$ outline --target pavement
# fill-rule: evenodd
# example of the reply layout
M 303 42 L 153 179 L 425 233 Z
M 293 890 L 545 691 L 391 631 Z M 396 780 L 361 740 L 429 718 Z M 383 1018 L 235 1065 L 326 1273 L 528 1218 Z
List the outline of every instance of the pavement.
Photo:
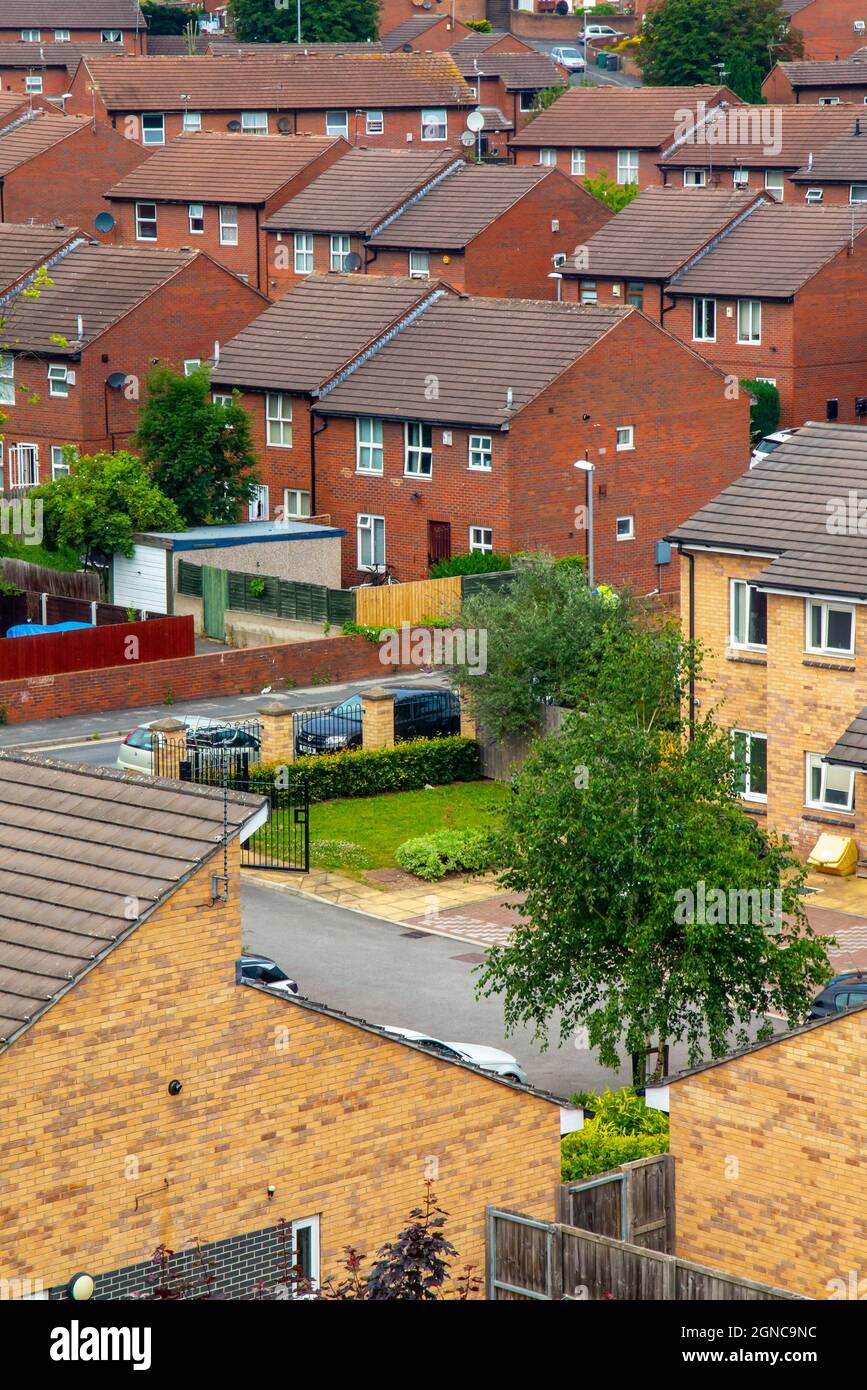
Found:
M 853 969 L 867 969 L 867 881 L 856 876 L 840 877 L 814 872 L 807 877 L 807 886 L 813 889 L 805 903 L 808 919 L 817 934 L 836 937 L 838 945 L 829 951 L 830 962 L 838 974 Z
M 621 72 L 610 73 L 597 67 L 594 63 L 590 63 L 586 68 L 584 73 L 570 73 L 570 85 L 574 86 L 589 83 L 593 85 L 610 86 L 639 87 L 643 85 L 641 79 Z M 564 39 L 524 39 L 525 42 L 539 51 L 550 55 L 554 48 L 574 45 L 583 53 L 585 47 L 577 38 L 568 45 Z

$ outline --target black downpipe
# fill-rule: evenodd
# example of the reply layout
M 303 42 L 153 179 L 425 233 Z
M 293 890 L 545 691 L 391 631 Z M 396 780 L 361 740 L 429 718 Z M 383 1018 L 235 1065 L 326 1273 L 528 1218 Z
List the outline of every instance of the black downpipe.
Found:
M 328 417 L 322 417 L 320 428 L 315 429 L 315 420 L 311 403 L 310 420 L 310 515 L 314 517 L 317 513 L 316 480 L 316 439 L 318 435 L 324 432 L 328 424 Z

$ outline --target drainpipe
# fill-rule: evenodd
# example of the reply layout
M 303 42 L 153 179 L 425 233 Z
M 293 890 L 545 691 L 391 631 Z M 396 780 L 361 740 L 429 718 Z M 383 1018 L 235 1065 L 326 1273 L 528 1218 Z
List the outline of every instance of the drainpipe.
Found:
M 310 402 L 310 512 L 312 517 L 317 514 L 316 481 L 316 439 L 318 435 L 324 432 L 328 425 L 328 417 L 321 417 L 320 429 L 315 428 L 315 418 L 312 412 L 313 401 L 311 397 Z
M 695 585 L 694 554 L 690 552 L 687 556 L 689 564 L 689 638 L 691 645 L 695 639 Z M 689 681 L 689 713 L 690 741 L 694 741 L 695 733 L 695 681 L 694 674 L 691 670 Z M 678 546 L 679 554 L 683 554 L 682 548 Z

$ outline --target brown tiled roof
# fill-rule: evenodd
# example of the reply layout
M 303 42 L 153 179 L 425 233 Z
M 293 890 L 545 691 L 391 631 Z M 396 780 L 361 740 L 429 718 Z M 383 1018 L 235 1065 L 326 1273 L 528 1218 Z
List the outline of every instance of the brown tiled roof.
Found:
M 399 50 L 404 43 L 411 42 L 423 36 L 426 31 L 449 16 L 445 14 L 441 14 L 411 16 L 380 37 L 383 50 L 387 52 L 393 52 Z
M 428 282 L 383 276 L 314 274 L 305 279 L 222 348 L 220 364 L 211 373 L 213 384 L 254 387 L 313 393 L 433 292 Z
M 822 148 L 851 124 L 854 112 L 844 106 L 825 107 L 789 104 L 778 106 L 741 106 L 731 107 L 711 118 L 719 121 L 726 140 L 718 144 L 705 137 L 706 126 L 695 142 L 683 141 L 660 162 L 662 169 L 689 167 L 733 168 L 746 167 L 796 169 L 807 160 L 809 154 Z
M 850 123 L 848 128 L 814 155 L 811 163 L 804 165 L 791 175 L 792 181 L 810 184 L 829 182 L 862 182 L 867 180 L 867 109 L 860 114 L 850 108 Z
M 781 0 L 780 7 L 783 13 L 789 16 L 796 14 L 813 2 L 813 0 Z
M 15 29 L 32 28 L 52 30 L 56 28 L 83 29 L 119 28 L 145 30 L 145 20 L 135 0 L 4 0 L 0 9 L 0 29 Z
M 54 226 L 28 225 L 0 222 L 0 292 L 4 292 L 49 260 L 63 247 L 80 236 L 76 229 L 60 225 Z
M 854 222 L 856 236 L 867 226 L 867 209 L 854 209 L 847 206 L 818 206 L 765 203 L 754 211 L 693 265 L 674 277 L 668 288 L 668 294 L 695 294 L 753 296 L 764 298 L 789 298 L 849 242 Z
M 8 92 L 0 92 L 0 126 L 9 122 L 30 109 L 39 107 L 40 102 L 38 98 L 32 103 L 27 95 Z
M 0 129 L 0 177 L 5 176 L 20 165 L 37 156 L 58 143 L 69 138 L 91 123 L 88 118 L 56 114 L 36 109 L 33 118 L 12 126 L 7 130 Z M 72 158 L 68 151 L 67 157 Z
M 204 36 L 209 40 L 208 47 L 213 54 L 220 56 L 242 56 L 246 55 L 261 56 L 297 55 L 301 53 L 347 53 L 380 52 L 384 51 L 380 40 L 339 42 L 305 43 L 299 45 L 293 42 L 247 43 L 238 42 L 231 34 L 214 34 Z
M 636 148 L 660 149 L 671 141 L 679 119 L 686 112 L 693 112 L 700 101 L 710 106 L 727 96 L 736 102 L 723 87 L 698 86 L 694 87 L 607 87 L 591 88 L 573 87 L 520 131 L 510 142 L 515 147 Z
M 484 119 L 483 131 L 499 131 L 510 130 L 514 128 L 514 124 L 498 107 L 486 106 L 477 107 Z
M 53 285 L 43 290 L 38 300 L 17 299 L 8 336 L 9 345 L 13 350 L 48 351 L 60 356 L 77 352 L 172 277 L 179 269 L 193 259 L 196 253 L 87 243 L 72 250 L 51 268 L 50 275 Z M 52 343 L 53 335 L 65 339 L 69 347 Z M 82 317 L 83 333 L 79 338 L 78 316 Z
M 696 189 L 651 188 L 642 192 L 586 242 L 586 265 L 583 256 L 577 266 L 573 257 L 561 268 L 566 275 L 667 279 L 712 240 L 723 229 L 756 203 L 764 201 L 763 195 L 744 191 L 704 189 L 696 197 Z
M 112 771 L 2 752 L 0 764 L 0 1044 L 6 1044 L 41 1015 L 111 949 L 133 931 L 223 844 L 223 792 L 186 783 L 146 780 Z M 228 830 L 233 840 L 264 803 L 259 797 L 229 792 L 227 799 Z
M 122 44 L 78 43 L 26 43 L 20 42 L 0 44 L 0 68 L 26 68 L 66 67 L 71 73 L 76 70 L 82 57 L 89 55 L 123 54 L 124 50 Z
M 453 55 L 460 71 L 470 82 L 481 76 L 498 77 L 508 91 L 514 91 L 546 88 L 561 84 L 564 80 L 564 70 L 543 53 L 484 52 L 480 53 L 467 53 L 460 49 L 455 49 Z
M 472 103 L 472 93 L 447 53 L 368 53 L 349 56 L 298 52 L 280 57 L 171 57 L 85 58 L 84 63 L 106 107 L 112 111 L 220 110 L 429 107 Z
M 867 708 L 863 708 L 846 729 L 825 757 L 824 761 L 835 764 L 867 770 Z
M 464 247 L 487 226 L 547 177 L 562 178 L 557 172 L 548 167 L 531 166 L 527 167 L 464 164 L 372 237 L 371 246 L 459 249 Z
M 848 59 L 831 61 L 815 60 L 784 62 L 778 64 L 779 69 L 787 76 L 794 88 L 827 87 L 867 84 L 867 69 L 864 64 L 864 58 L 851 55 Z
M 189 53 L 186 36 L 182 35 L 161 35 L 149 34 L 147 41 L 148 56 L 183 56 Z M 200 31 L 195 37 L 195 50 L 199 53 L 207 53 L 215 36 Z
M 262 204 L 312 162 L 332 147 L 344 144 L 339 138 L 310 136 L 262 136 L 253 138 L 235 134 L 194 133 L 179 136 L 157 151 L 107 191 L 105 197 L 126 199 L 145 197 L 163 201 L 223 201 L 241 204 Z M 2 161 L 3 143 L 0 138 L 0 157 Z
M 394 210 L 400 207 L 420 189 L 449 169 L 463 167 L 453 152 L 430 153 L 424 150 L 394 150 L 354 149 L 268 218 L 263 226 L 268 229 L 355 233 L 367 235 Z
M 500 30 L 494 30 L 487 33 L 475 32 L 468 34 L 450 49 L 455 57 L 483 53 L 489 48 L 503 39 L 510 36 L 508 31 Z M 531 46 L 526 43 L 525 48 L 529 51 Z
M 486 298 L 442 297 L 343 381 L 323 394 L 318 410 L 343 415 L 370 414 L 387 417 L 502 427 L 569 366 L 635 310 L 605 306 Z M 437 396 L 431 400 L 430 381 L 437 380 Z
M 830 504 L 846 505 L 850 490 L 860 498 L 867 496 L 867 430 L 860 426 L 810 422 L 673 531 L 669 538 L 687 547 L 752 552 L 769 557 L 770 564 L 754 579 L 764 587 L 867 598 L 867 536 L 837 535 L 829 531 Z

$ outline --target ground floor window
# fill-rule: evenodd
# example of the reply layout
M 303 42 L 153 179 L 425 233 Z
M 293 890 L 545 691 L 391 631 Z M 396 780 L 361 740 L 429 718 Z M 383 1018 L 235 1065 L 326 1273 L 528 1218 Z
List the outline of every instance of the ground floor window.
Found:
M 250 521 L 264 521 L 269 519 L 269 489 L 267 485 L 257 485 L 249 500 L 248 515 Z
M 737 765 L 736 776 L 736 790 L 744 800 L 767 802 L 767 735 L 740 729 L 733 729 L 732 734 L 732 745 L 733 759 Z
M 299 1276 L 312 1286 L 311 1292 L 318 1289 L 320 1280 L 319 1215 L 291 1222 L 293 1249 L 293 1265 Z
M 843 767 L 836 766 L 823 762 L 821 754 L 808 753 L 806 757 L 806 805 L 816 808 L 835 811 L 852 811 L 854 804 L 854 770 Z

